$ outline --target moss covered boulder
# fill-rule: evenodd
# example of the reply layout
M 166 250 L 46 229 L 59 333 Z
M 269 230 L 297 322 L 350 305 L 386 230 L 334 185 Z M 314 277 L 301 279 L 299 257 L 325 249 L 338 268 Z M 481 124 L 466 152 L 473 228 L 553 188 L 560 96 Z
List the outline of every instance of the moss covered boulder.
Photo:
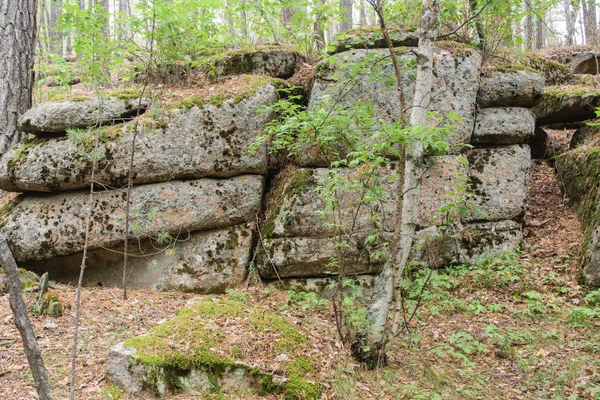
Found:
M 537 126 L 542 126 L 559 123 L 568 123 L 588 120 L 596 117 L 596 108 L 600 106 L 600 91 L 591 87 L 583 86 L 581 87 L 569 87 L 563 88 L 559 87 L 551 88 L 546 88 L 542 99 L 532 110 L 536 118 L 536 122 Z
M 277 395 L 290 399 L 316 399 L 321 397 L 321 387 L 310 355 L 320 351 L 318 347 L 309 342 L 307 334 L 297 327 L 292 320 L 258 305 L 251 305 L 245 302 L 225 299 L 199 298 L 192 300 L 171 320 L 152 328 L 146 335 L 134 337 L 112 348 L 107 357 L 107 370 L 112 380 L 127 392 L 133 394 L 149 394 L 162 397 L 181 391 L 199 395 Z M 257 345 L 248 346 L 248 337 Z
M 222 76 L 246 74 L 265 75 L 277 78 L 287 79 L 293 75 L 299 67 L 300 63 L 304 61 L 303 57 L 299 53 L 292 49 L 279 46 L 264 46 L 259 47 L 228 51 L 216 60 L 213 69 L 210 73 L 216 76 Z
M 205 177 L 226 177 L 251 173 L 265 173 L 267 168 L 266 145 L 259 146 L 251 155 L 249 149 L 256 137 L 260 135 L 265 124 L 273 117 L 271 113 L 258 113 L 259 109 L 277 101 L 276 89 L 263 79 L 256 78 L 251 81 L 262 86 L 250 89 L 246 95 L 231 99 L 219 96 L 206 100 L 199 97 L 189 98 L 175 109 L 154 107 L 148 115 L 120 126 L 98 128 L 86 134 L 87 142 L 59 138 L 29 141 L 16 146 L 0 157 L 0 189 L 8 191 L 36 191 L 49 192 L 84 188 L 90 185 L 92 163 L 88 154 L 93 148 L 94 136 L 98 136 L 100 141 L 100 156 L 94 178 L 97 184 L 115 187 L 127 185 L 131 160 L 132 142 L 136 133 L 132 175 L 134 185 L 176 179 L 197 179 Z
M 584 144 L 582 147 L 564 153 L 556 158 L 556 165 L 567 194 L 574 207 L 582 226 L 584 237 L 580 258 L 581 277 L 584 284 L 600 287 L 600 162 L 600 148 L 596 143 L 596 146 L 588 146 Z
M 330 52 L 330 54 L 335 54 L 354 49 L 387 49 L 387 45 L 384 39 L 383 35 L 379 26 L 363 26 L 349 30 L 342 34 L 334 48 Z M 401 27 L 389 26 L 388 31 L 393 47 L 398 47 L 402 46 L 409 47 L 414 47 L 418 46 L 418 35 L 415 29 L 403 28 Z

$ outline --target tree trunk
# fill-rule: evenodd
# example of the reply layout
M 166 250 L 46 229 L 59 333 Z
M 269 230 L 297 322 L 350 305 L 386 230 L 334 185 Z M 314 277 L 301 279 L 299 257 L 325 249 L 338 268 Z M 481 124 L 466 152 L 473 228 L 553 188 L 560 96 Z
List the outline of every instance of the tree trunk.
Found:
M 525 46 L 527 50 L 533 50 L 534 36 L 533 19 L 531 6 L 529 2 L 525 0 L 524 5 L 526 13 L 525 27 L 526 35 L 525 42 Z
M 22 135 L 17 129 L 17 119 L 32 106 L 32 90 L 34 78 L 33 72 L 37 30 L 36 17 L 36 0 L 11 0 L 0 2 L 0 54 L 0 153 L 4 153 L 10 147 L 20 141 Z
M 481 21 L 479 17 L 475 18 L 475 23 L 477 34 L 479 41 L 479 48 L 485 49 L 486 45 L 486 41 L 485 32 Z M 472 15 L 476 15 L 478 8 L 478 0 L 469 0 L 469 4 L 470 10 Z
M 339 0 L 339 8 L 341 13 L 342 21 L 339 25 L 339 33 L 344 33 L 348 31 L 353 28 L 352 4 L 352 0 Z
M 55 0 L 50 3 L 50 11 L 48 23 L 49 35 L 49 45 L 50 49 L 53 53 L 62 55 L 63 49 L 63 33 L 56 27 L 58 18 L 62 12 L 62 0 Z
M 53 395 L 46 370 L 43 361 L 40 348 L 38 344 L 37 339 L 27 315 L 27 309 L 22 295 L 17 265 L 8 246 L 4 234 L 0 231 L 0 262 L 8 278 L 9 290 L 9 298 L 10 306 L 14 315 L 14 322 L 23 340 L 24 351 L 31 369 L 34 379 L 37 393 L 40 400 L 49 400 L 53 399 Z
M 540 50 L 540 49 L 544 48 L 545 37 L 544 32 L 544 22 L 545 12 L 543 8 L 542 0 L 538 0 L 536 10 L 536 24 L 535 46 L 536 50 Z
M 295 14 L 297 10 L 296 8 L 287 7 L 283 7 L 281 11 L 281 15 L 282 21 L 285 24 L 289 26 L 289 25 L 292 21 Z
M 391 257 L 387 260 L 381 273 L 378 277 L 367 316 L 370 328 L 358 344 L 353 350 L 358 358 L 372 368 L 385 363 L 386 344 L 394 336 L 398 329 L 401 295 L 400 284 L 413 242 L 417 219 L 420 211 L 420 201 L 421 179 L 423 168 L 424 150 L 421 142 L 415 141 L 404 149 L 403 181 L 398 183 L 397 224 L 392 245 Z M 410 117 L 410 127 L 426 126 L 432 86 L 433 74 L 433 52 L 434 42 L 438 34 L 440 9 L 438 0 L 422 0 L 423 9 L 417 53 L 417 72 L 413 105 Z M 394 316 L 390 332 L 385 329 L 390 309 L 394 310 Z M 399 89 L 404 85 L 396 72 Z M 386 30 L 383 22 L 381 22 L 382 32 Z M 384 36 L 388 42 L 390 37 L 384 32 Z
M 595 45 L 596 39 L 596 29 L 597 23 L 595 4 L 594 0 L 581 0 L 581 3 L 583 15 L 583 21 L 586 39 L 585 43 L 589 45 Z
M 571 0 L 563 0 L 563 4 L 565 20 L 566 24 L 566 38 L 565 42 L 567 46 L 574 45 L 575 27 L 576 14 L 576 10 L 572 9 L 571 4 Z

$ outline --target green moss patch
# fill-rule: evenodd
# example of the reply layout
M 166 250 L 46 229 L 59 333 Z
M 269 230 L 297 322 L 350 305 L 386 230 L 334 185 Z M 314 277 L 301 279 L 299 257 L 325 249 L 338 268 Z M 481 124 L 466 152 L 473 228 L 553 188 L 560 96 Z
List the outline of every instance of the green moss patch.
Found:
M 503 49 L 492 57 L 485 60 L 485 69 L 500 70 L 507 72 L 522 70 L 527 70 L 537 72 L 544 75 L 546 80 L 546 85 L 558 85 L 570 83 L 574 80 L 573 72 L 569 67 L 549 59 L 539 54 L 518 51 L 507 49 Z
M 199 298 L 193 303 L 179 311 L 176 317 L 151 329 L 147 335 L 135 337 L 126 341 L 125 346 L 136 348 L 136 363 L 145 366 L 149 372 L 146 381 L 157 392 L 162 385 L 172 390 L 182 386 L 180 377 L 185 377 L 198 370 L 208 375 L 213 392 L 220 392 L 222 378 L 229 372 L 243 370 L 255 385 L 254 390 L 264 394 L 280 392 L 290 399 L 314 399 L 319 397 L 321 392 L 320 385 L 310 382 L 314 375 L 311 360 L 304 355 L 310 347 L 307 337 L 289 320 L 262 307 L 230 299 Z M 287 384 L 274 384 L 272 373 L 265 370 L 273 370 L 274 366 L 277 373 L 287 375 Z M 252 338 L 253 347 L 248 345 L 247 339 Z M 283 362 L 273 362 L 279 355 Z M 264 363 L 264 369 L 257 367 Z

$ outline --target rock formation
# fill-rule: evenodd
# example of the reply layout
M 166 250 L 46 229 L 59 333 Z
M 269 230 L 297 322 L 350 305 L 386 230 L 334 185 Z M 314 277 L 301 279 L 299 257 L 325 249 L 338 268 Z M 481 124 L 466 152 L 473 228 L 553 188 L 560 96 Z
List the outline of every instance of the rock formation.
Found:
M 133 140 L 136 136 L 130 223 L 130 285 L 161 290 L 186 290 L 204 293 L 221 291 L 241 284 L 251 260 L 264 279 L 321 279 L 337 271 L 329 262 L 335 253 L 335 231 L 320 214 L 325 207 L 318 186 L 323 176 L 332 172 L 348 179 L 360 179 L 360 172 L 353 168 L 329 169 L 329 164 L 310 145 L 273 179 L 269 173 L 268 144 L 252 145 L 274 114 L 258 110 L 277 102 L 277 92 L 268 79 L 254 75 L 246 92 L 159 105 L 143 101 L 145 113 L 127 122 L 120 107 L 94 109 L 101 99 L 42 104 L 31 110 L 22 121 L 22 128 L 35 135 L 0 157 L 0 189 L 24 193 L 2 211 L 2 226 L 18 263 L 37 272 L 50 271 L 53 279 L 71 280 L 80 263 L 91 174 L 90 152 L 94 143 L 64 134 L 72 129 L 86 129 L 90 137 L 99 137 L 93 210 L 86 284 L 119 285 L 125 226 L 126 186 Z M 469 211 L 462 214 L 459 230 L 437 251 L 441 263 L 476 263 L 484 258 L 515 249 L 522 239 L 522 221 L 531 160 L 527 141 L 534 136 L 535 118 L 531 110 L 542 96 L 544 76 L 526 69 L 481 71 L 481 55 L 466 45 L 442 43 L 435 53 L 435 76 L 432 109 L 438 113 L 441 122 L 455 125 L 449 154 L 430 158 L 423 180 L 418 239 L 424 245 L 415 250 L 414 258 L 423 258 L 430 235 L 446 222 L 439 209 L 455 200 L 458 192 L 467 190 Z M 374 63 L 337 102 L 343 106 L 370 100 L 377 118 L 389 124 L 400 117 L 400 108 L 387 49 L 351 48 L 333 56 L 338 62 L 321 65 L 315 77 L 308 107 L 316 108 L 338 95 L 339 86 L 330 78 L 335 74 L 348 77 L 362 61 Z M 341 222 L 352 222 L 351 245 L 345 250 L 346 272 L 352 275 L 375 275 L 381 266 L 396 223 L 394 210 L 398 169 L 396 161 L 377 172 L 386 201 L 355 209 L 361 197 L 354 189 L 347 190 L 341 198 Z M 248 61 L 250 72 L 286 77 L 296 69 L 300 58 L 288 50 L 264 50 L 229 55 L 216 67 L 217 76 L 231 73 L 229 64 Z M 404 67 L 405 106 L 412 103 L 414 55 L 400 47 L 397 56 Z M 73 117 L 86 109 L 100 112 L 94 121 L 81 121 Z M 410 32 L 397 34 L 402 45 L 415 45 Z

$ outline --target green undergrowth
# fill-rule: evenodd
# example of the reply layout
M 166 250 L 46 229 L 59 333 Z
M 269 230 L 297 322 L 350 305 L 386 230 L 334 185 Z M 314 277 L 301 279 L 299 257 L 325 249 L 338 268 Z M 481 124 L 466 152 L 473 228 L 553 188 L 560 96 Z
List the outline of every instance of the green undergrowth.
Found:
M 320 385 L 311 382 L 310 378 L 314 371 L 311 360 L 303 356 L 309 345 L 307 337 L 285 318 L 258 306 L 254 306 L 242 301 L 226 299 L 201 298 L 178 312 L 176 317 L 151 329 L 147 335 L 135 337 L 126 341 L 125 345 L 136 349 L 137 362 L 149 368 L 148 383 L 154 388 L 164 384 L 172 389 L 182 386 L 180 377 L 184 376 L 194 370 L 207 371 L 214 393 L 220 390 L 220 380 L 225 373 L 240 369 L 245 370 L 255 383 L 257 391 L 264 394 L 278 392 L 291 399 L 314 399 L 320 396 Z M 270 373 L 248 365 L 257 363 L 255 357 L 265 357 L 270 360 L 283 353 L 289 357 L 285 369 L 288 380 L 283 386 L 275 384 Z M 247 349 L 242 348 L 243 341 L 232 341 L 236 338 L 250 338 L 257 343 L 264 339 L 266 348 L 271 348 L 270 354 L 247 354 Z M 230 332 L 221 328 L 232 321 L 236 328 Z M 275 342 L 274 347 L 267 346 L 267 342 Z

